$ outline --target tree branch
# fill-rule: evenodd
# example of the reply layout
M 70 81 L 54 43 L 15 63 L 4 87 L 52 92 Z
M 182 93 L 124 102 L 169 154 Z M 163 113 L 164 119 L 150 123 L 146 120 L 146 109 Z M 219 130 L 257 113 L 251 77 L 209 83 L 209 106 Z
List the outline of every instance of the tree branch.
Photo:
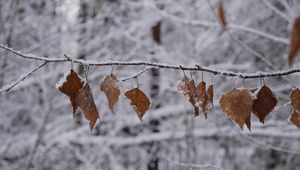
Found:
M 282 43 L 288 45 L 289 43 L 288 39 L 286 38 L 278 37 L 278 36 L 263 32 L 249 27 L 235 24 L 229 23 L 228 24 L 227 29 L 230 29 L 238 31 L 242 31 L 250 33 L 261 37 L 269 39 L 273 41 Z M 195 26 L 210 27 L 219 27 L 219 23 L 215 22 L 205 21 L 198 21 L 186 19 L 181 18 L 167 13 L 158 9 L 157 9 L 163 17 L 177 22 L 182 24 Z
M 164 159 L 169 162 L 169 163 L 174 164 L 178 166 L 183 167 L 190 169 L 212 169 L 225 170 L 222 167 L 210 164 L 206 164 L 202 165 L 190 163 L 184 163 L 176 161 L 173 160 L 169 158 L 165 155 L 160 154 L 160 158 Z
M 155 69 L 155 67 L 148 67 L 144 69 L 138 73 L 132 76 L 130 76 L 126 78 L 121 79 L 121 81 L 125 82 L 126 81 L 130 79 L 132 79 L 137 78 L 137 77 L 151 69 Z
M 272 69 L 276 71 L 279 71 L 279 69 L 272 64 L 268 59 L 267 61 L 267 58 L 255 51 L 243 42 L 237 38 L 232 35 L 228 30 L 227 33 L 231 39 L 237 43 L 241 46 L 252 55 L 258 58 L 264 62 Z M 296 87 L 296 86 L 292 81 L 285 77 L 281 77 L 289 83 L 294 87 Z
M 282 12 L 275 7 L 269 2 L 266 0 L 262 0 L 265 5 L 281 17 L 289 22 L 291 22 L 290 18 L 287 16 Z
M 44 66 L 49 62 L 45 61 L 44 63 L 35 68 L 31 71 L 26 74 L 17 80 L 16 81 L 4 86 L 4 87 L 0 89 L 0 94 L 5 91 L 6 92 L 8 92 L 10 90 L 22 81 L 28 77 L 33 73 L 38 70 Z
M 44 65 L 48 63 L 72 62 L 79 64 L 90 66 L 145 66 L 154 67 L 162 69 L 186 70 L 191 71 L 201 71 L 214 74 L 215 75 L 221 75 L 229 77 L 236 77 L 244 79 L 266 78 L 269 77 L 280 77 L 293 74 L 298 73 L 300 72 L 300 69 L 292 69 L 283 71 L 269 72 L 246 73 L 240 73 L 229 71 L 225 71 L 213 69 L 204 66 L 200 66 L 196 63 L 195 66 L 188 66 L 176 65 L 156 63 L 149 62 L 143 61 L 134 61 L 130 62 L 122 61 L 115 61 L 101 62 L 84 60 L 61 58 L 53 58 L 39 57 L 31 55 L 23 54 L 10 48 L 0 44 L 0 48 L 2 48 L 15 54 L 18 56 L 29 59 L 44 61 L 46 63 L 44 63 L 35 70 L 33 70 L 33 72 L 35 71 Z M 29 76 L 24 76 L 20 81 L 24 80 L 24 79 Z M 29 73 L 29 75 L 31 74 L 33 73 Z

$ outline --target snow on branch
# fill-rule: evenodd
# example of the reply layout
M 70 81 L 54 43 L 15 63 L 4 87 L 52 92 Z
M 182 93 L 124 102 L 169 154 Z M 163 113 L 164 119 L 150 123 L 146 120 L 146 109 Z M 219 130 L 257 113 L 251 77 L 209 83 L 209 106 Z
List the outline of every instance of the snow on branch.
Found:
M 267 72 L 245 73 L 240 73 L 236 72 L 219 70 L 215 69 L 211 69 L 210 67 L 203 66 L 196 64 L 193 66 L 173 65 L 169 64 L 157 63 L 142 61 L 134 61 L 130 62 L 124 61 L 113 61 L 101 62 L 78 59 L 62 58 L 54 58 L 40 57 L 32 55 L 23 54 L 22 52 L 19 52 L 8 47 L 4 45 L 0 44 L 0 48 L 4 49 L 17 55 L 17 56 L 29 59 L 44 61 L 45 63 L 40 66 L 39 68 L 43 66 L 48 63 L 72 62 L 79 64 L 81 64 L 87 66 L 146 66 L 157 69 L 169 69 L 187 71 L 200 71 L 214 74 L 215 75 L 220 75 L 230 77 L 235 77 L 243 79 L 253 79 L 257 78 L 276 77 L 280 77 L 293 74 L 298 73 L 300 72 L 300 69 L 293 69 L 281 71 L 271 72 Z
M 28 77 L 33 73 L 35 72 L 44 66 L 49 62 L 46 61 L 40 65 L 32 70 L 26 74 L 22 76 L 17 80 L 9 84 L 4 86 L 3 88 L 0 88 L 0 95 L 3 92 L 8 92 L 10 90 L 22 81 Z
M 285 44 L 289 44 L 289 42 L 287 38 L 280 37 L 275 35 L 264 32 L 246 26 L 230 23 L 229 22 L 227 28 L 232 30 L 239 31 L 248 32 L 248 33 L 256 35 L 273 41 Z M 157 9 L 164 18 L 175 21 L 175 22 L 180 23 L 186 25 L 196 26 L 201 27 L 218 27 L 219 25 L 220 24 L 216 22 L 206 21 L 200 21 L 194 20 L 184 19 L 168 13 L 161 10 Z
M 278 9 L 269 2 L 266 0 L 262 0 L 265 5 L 281 17 L 289 22 L 291 22 L 290 18 L 285 14 Z
M 170 163 L 171 164 L 172 164 L 182 167 L 190 169 L 195 169 L 193 168 L 200 169 L 209 169 L 207 168 L 211 169 L 224 170 L 222 167 L 216 165 L 208 164 L 201 165 L 199 164 L 188 163 L 184 163 L 173 160 L 165 155 L 161 154 L 160 153 L 160 158 L 164 159 Z

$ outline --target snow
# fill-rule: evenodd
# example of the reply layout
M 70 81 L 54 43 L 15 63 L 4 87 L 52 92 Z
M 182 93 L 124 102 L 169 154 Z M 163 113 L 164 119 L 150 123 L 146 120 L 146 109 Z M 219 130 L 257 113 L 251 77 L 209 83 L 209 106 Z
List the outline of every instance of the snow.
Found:
M 271 169 L 297 169 L 299 164 L 299 147 L 300 131 L 288 121 L 291 113 L 289 92 L 292 86 L 297 86 L 300 81 L 297 73 L 288 76 L 265 78 L 266 85 L 272 89 L 278 98 L 279 104 L 263 125 L 252 115 L 252 131 L 242 130 L 223 114 L 220 108 L 218 99 L 227 91 L 233 88 L 249 89 L 261 87 L 260 79 L 254 77 L 261 74 L 268 76 L 272 74 L 284 75 L 300 70 L 287 68 L 285 55 L 289 42 L 287 20 L 278 13 L 262 3 L 234 0 L 226 2 L 225 9 L 229 24 L 228 29 L 233 37 L 241 41 L 243 45 L 233 41 L 226 33 L 221 37 L 216 37 L 219 25 L 206 1 L 157 1 L 140 1 L 128 0 L 106 1 L 101 0 L 89 1 L 54 0 L 44 1 L 29 2 L 22 1 L 0 1 L 0 41 L 10 47 L 0 45 L 0 89 L 6 89 L 26 75 L 23 71 L 48 60 L 46 65 L 35 74 L 31 75 L 7 93 L 0 93 L 0 169 L 26 169 L 29 160 L 32 156 L 32 169 L 147 169 L 151 159 L 158 157 L 158 169 L 181 169 L 209 165 L 226 169 Z M 158 69 L 158 77 L 153 77 L 152 68 L 138 76 L 139 88 L 146 92 L 153 103 L 141 122 L 124 95 L 124 91 L 137 85 L 134 80 L 122 82 L 120 98 L 115 110 L 115 116 L 110 112 L 105 94 L 100 91 L 100 82 L 111 70 L 111 64 L 115 64 L 113 73 L 121 79 L 135 76 L 154 62 L 160 66 L 178 67 L 180 65 L 194 68 L 198 64 L 214 73 L 203 71 L 204 82 L 214 84 L 214 108 L 210 108 L 207 121 L 202 114 L 194 118 L 192 106 L 176 88 L 182 76 L 182 71 L 174 69 Z M 82 75 L 84 65 L 90 65 L 88 77 L 93 96 L 101 117 L 94 130 L 90 132 L 88 122 L 84 120 L 83 115 L 74 117 L 69 99 L 57 89 L 62 86 L 70 72 L 70 62 L 64 57 L 65 53 L 74 59 L 74 70 Z M 151 26 L 161 20 L 162 45 L 157 45 L 152 39 Z M 291 13 L 290 8 L 294 6 L 290 1 L 282 0 L 277 3 L 268 1 L 285 15 Z M 200 82 L 202 78 L 200 71 L 185 71 L 188 76 L 191 72 L 196 83 Z M 157 93 L 151 85 L 155 81 L 158 86 Z M 217 8 L 218 1 L 211 1 L 213 8 Z M 248 75 L 244 87 L 242 79 Z M 212 75 L 219 70 L 222 75 Z M 298 58 L 294 66 L 300 65 Z M 253 95 L 254 100 L 259 88 Z M 49 119 L 44 122 L 45 114 Z M 17 12 L 11 10 L 14 5 Z

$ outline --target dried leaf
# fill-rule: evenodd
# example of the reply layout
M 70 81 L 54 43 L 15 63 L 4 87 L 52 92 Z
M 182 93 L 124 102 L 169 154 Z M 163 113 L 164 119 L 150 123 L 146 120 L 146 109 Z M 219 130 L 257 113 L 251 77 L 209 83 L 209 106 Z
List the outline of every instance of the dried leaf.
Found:
M 276 96 L 272 90 L 268 87 L 264 85 L 264 86 L 261 87 L 257 93 L 256 91 L 256 98 L 253 102 L 252 109 L 253 114 L 260 120 L 260 122 L 264 123 L 265 119 L 266 116 L 274 109 L 278 102 Z
M 190 93 L 190 96 L 189 101 L 191 102 L 194 107 L 194 117 L 198 116 L 199 114 L 199 109 L 196 105 L 197 95 L 197 91 L 194 80 L 192 79 L 190 79 L 188 83 L 188 86 L 190 90 L 191 95 Z
M 201 106 L 202 110 L 202 111 L 204 114 L 206 120 L 208 116 L 207 107 L 207 102 L 208 104 L 207 100 L 206 87 L 206 83 L 203 81 L 201 82 L 197 85 L 198 99 L 199 105 Z
M 110 110 L 114 113 L 114 107 L 116 103 L 117 103 L 119 99 L 120 91 L 118 82 L 117 78 L 114 74 L 110 74 L 110 75 L 105 76 L 104 80 L 100 83 L 100 90 L 106 94 L 106 97 L 108 101 Z
M 179 83 L 177 87 L 178 91 L 184 95 L 184 96 L 188 97 L 190 103 L 193 105 L 194 109 L 194 116 L 198 116 L 199 114 L 199 110 L 197 106 L 196 105 L 197 96 L 197 92 L 194 80 L 192 79 L 190 79 L 187 77 L 185 75 Z
M 249 130 L 250 132 L 251 130 L 251 114 L 248 114 L 250 115 L 246 118 L 245 123 L 247 127 Z
M 161 21 L 157 22 L 152 28 L 152 37 L 155 42 L 160 45 L 161 43 Z
M 224 4 L 223 6 L 223 2 L 222 0 L 219 2 L 218 11 L 218 15 L 219 21 L 221 25 L 221 30 L 218 35 L 219 36 L 220 36 L 226 31 L 227 23 L 225 15 Z
M 227 116 L 233 120 L 243 129 L 243 126 L 251 113 L 251 111 L 253 100 L 249 90 L 245 89 L 237 89 L 235 88 L 230 91 L 222 96 L 220 100 L 220 105 L 223 112 L 225 112 Z
M 297 18 L 296 18 L 294 22 L 292 31 L 290 41 L 290 49 L 288 57 L 288 63 L 291 68 L 297 55 L 300 48 L 300 17 L 299 17 Z
M 84 114 L 85 119 L 89 121 L 90 130 L 92 131 L 97 120 L 99 116 L 97 108 L 94 102 L 93 96 L 89 85 L 87 82 L 85 85 L 79 92 L 76 99 L 76 102 Z
M 207 93 L 207 97 L 208 107 L 210 104 L 212 108 L 214 105 L 213 105 L 214 91 L 214 85 L 212 84 L 208 86 L 207 92 L 206 95 Z
M 300 128 L 300 113 L 299 113 L 295 111 L 294 110 L 290 118 L 290 122 L 299 128 Z
M 60 91 L 65 94 L 69 96 L 73 109 L 73 116 L 76 111 L 78 106 L 79 106 L 82 111 L 83 112 L 85 117 L 89 122 L 90 130 L 92 130 L 97 120 L 98 116 L 98 112 L 93 99 L 92 93 L 90 89 L 90 86 L 83 81 L 73 69 L 70 73 L 71 74 L 67 75 L 66 79 L 63 83 L 59 88 Z
M 300 113 L 300 91 L 297 87 L 296 89 L 292 90 L 291 95 L 290 93 L 291 104 L 293 108 L 296 112 Z
M 131 104 L 137 113 L 138 116 L 141 121 L 145 113 L 149 108 L 150 107 L 150 103 L 149 99 L 145 93 L 141 90 L 138 88 L 134 88 L 125 92 L 125 96 L 130 100 Z
M 297 88 L 293 90 L 292 91 L 290 95 L 291 100 L 291 104 L 293 108 L 293 112 L 290 118 L 290 122 L 299 128 L 300 128 L 300 90 Z
M 70 73 L 71 74 L 67 75 L 66 80 L 59 88 L 60 91 L 70 97 L 71 104 L 73 108 L 73 117 L 75 112 L 78 106 L 77 102 L 76 104 L 76 99 L 80 89 L 83 87 L 84 83 L 84 82 L 78 75 L 75 71 L 71 69 Z

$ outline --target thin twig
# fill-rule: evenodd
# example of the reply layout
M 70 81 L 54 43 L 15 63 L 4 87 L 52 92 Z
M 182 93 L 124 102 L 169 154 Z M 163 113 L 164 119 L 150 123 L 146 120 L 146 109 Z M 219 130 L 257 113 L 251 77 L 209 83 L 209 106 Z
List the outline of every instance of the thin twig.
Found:
M 269 61 L 263 56 L 249 47 L 249 46 L 244 43 L 237 38 L 236 38 L 228 31 L 226 32 L 229 37 L 234 41 L 240 45 L 249 52 L 249 53 L 258 58 L 264 62 L 270 67 L 274 70 L 277 71 L 279 70 Z M 214 15 L 216 20 L 217 20 L 218 17 L 216 12 L 215 12 L 211 3 L 209 0 L 207 0 L 207 2 L 211 10 Z M 290 83 L 293 87 L 296 87 L 296 85 L 294 85 L 294 83 L 287 78 L 285 77 L 283 77 L 283 79 Z M 243 81 L 244 83 L 244 78 Z
M 223 168 L 215 165 L 209 164 L 202 165 L 189 163 L 184 163 L 172 160 L 166 156 L 161 154 L 160 153 L 160 158 L 167 160 L 168 162 L 182 167 L 189 168 L 205 169 L 211 169 L 211 168 L 220 170 L 224 170 Z
M 255 51 L 243 42 L 237 38 L 232 35 L 229 31 L 225 32 L 228 34 L 231 39 L 240 45 L 247 51 L 252 55 L 258 58 L 264 62 L 272 69 L 276 71 L 278 71 L 280 70 L 276 67 L 268 60 L 262 55 Z M 290 80 L 286 77 L 281 77 L 289 83 L 294 87 L 296 87 L 296 85 Z
M 41 123 L 41 125 L 38 131 L 37 138 L 34 144 L 33 149 L 29 156 L 27 164 L 25 169 L 29 170 L 34 167 L 32 166 L 34 165 L 33 162 L 36 154 L 39 148 L 39 147 L 42 143 L 44 139 L 44 137 L 46 133 L 46 128 L 49 118 L 50 114 L 48 114 L 52 111 L 53 107 L 52 102 L 51 104 L 50 99 L 48 95 L 45 95 L 45 93 L 40 94 L 43 96 L 44 109 L 44 115 L 43 119 Z M 44 86 L 40 87 L 43 89 Z M 44 90 L 43 91 L 44 93 Z
M 280 2 L 284 7 L 290 16 L 290 11 L 291 11 L 290 7 L 287 1 L 289 0 L 280 0 L 277 2 Z
M 126 81 L 130 79 L 132 79 L 136 78 L 145 72 L 146 72 L 151 69 L 154 69 L 156 67 L 148 67 L 138 73 L 132 76 L 130 76 L 126 78 L 121 79 L 121 81 L 125 82 Z
M 263 72 L 259 71 L 256 73 L 240 73 L 229 71 L 225 71 L 213 69 L 203 66 L 199 67 L 195 66 L 189 66 L 175 65 L 156 63 L 141 61 L 125 62 L 127 61 L 116 61 L 102 62 L 83 60 L 73 59 L 74 63 L 90 66 L 147 66 L 159 68 L 164 69 L 185 70 L 194 71 L 202 71 L 214 74 L 215 75 L 221 75 L 231 77 L 236 77 L 244 79 L 266 78 L 267 77 L 280 77 L 293 74 L 298 73 L 300 72 L 300 68 L 281 71 L 271 72 Z M 5 46 L 1 45 L 0 44 L 0 48 L 2 48 L 14 53 L 18 56 L 25 58 L 36 60 L 44 61 L 47 62 L 43 64 L 52 63 L 67 62 L 71 62 L 71 60 L 70 59 L 62 58 L 52 58 L 40 57 L 29 55 L 23 54 Z
M 289 44 L 289 40 L 287 38 L 279 37 L 275 35 L 271 34 L 261 31 L 246 26 L 230 23 L 228 23 L 227 28 L 228 29 L 234 30 L 237 31 L 242 31 L 246 32 L 262 37 L 270 40 L 288 45 Z M 159 11 L 162 16 L 163 17 L 181 24 L 196 26 L 207 27 L 219 27 L 219 23 L 217 22 L 204 21 L 192 20 L 181 18 L 163 11 L 159 9 L 155 9 Z
M 29 76 L 33 73 L 41 68 L 47 64 L 48 63 L 47 61 L 45 62 L 32 70 L 32 71 L 29 72 L 14 82 L 7 85 L 0 89 L 0 94 L 3 92 L 7 92 L 17 85 L 18 84 Z
M 252 141 L 252 143 L 257 144 L 259 146 L 263 147 L 265 149 L 269 150 L 273 150 L 286 153 L 295 155 L 300 156 L 300 155 L 299 151 L 295 150 L 287 149 L 279 147 L 266 143 L 263 142 L 255 139 L 255 138 L 252 137 L 242 133 L 243 132 L 239 132 L 241 136 L 242 136 L 248 139 L 248 141 Z
M 262 0 L 265 5 L 281 17 L 290 22 L 291 22 L 290 18 L 287 16 L 282 12 L 275 7 L 269 2 L 266 0 Z
M 290 103 L 292 102 L 288 102 L 284 104 L 276 107 L 275 109 L 274 107 L 274 110 L 271 111 L 274 112 L 281 109 L 282 108 L 286 107 L 292 104 Z
M 31 168 L 33 164 L 33 160 L 36 153 L 38 149 L 38 148 L 42 142 L 44 135 L 44 134 L 46 130 L 46 126 L 49 116 L 48 118 L 48 114 L 49 113 L 45 112 L 44 118 L 40 128 L 38 132 L 37 139 L 35 142 L 33 150 L 30 155 L 28 160 L 27 167 L 28 168 L 24 168 L 28 170 L 31 169 Z

